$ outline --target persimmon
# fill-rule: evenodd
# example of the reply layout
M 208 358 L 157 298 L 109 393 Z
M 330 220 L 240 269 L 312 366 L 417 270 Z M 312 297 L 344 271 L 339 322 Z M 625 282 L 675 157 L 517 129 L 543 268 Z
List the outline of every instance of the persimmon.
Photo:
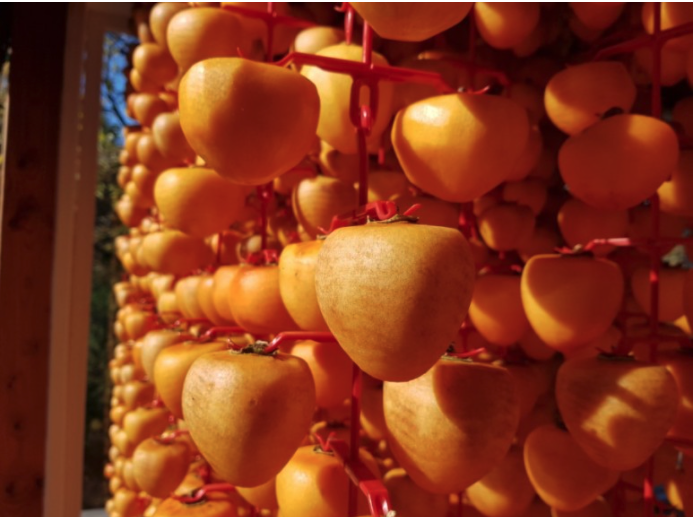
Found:
M 152 379 L 157 391 L 166 407 L 178 418 L 182 418 L 182 391 L 186 375 L 194 361 L 199 357 L 206 354 L 227 349 L 226 342 L 216 341 L 201 344 L 190 341 L 186 341 L 165 348 L 158 354 L 155 360 Z
M 614 107 L 626 112 L 630 110 L 636 98 L 636 88 L 625 66 L 621 62 L 599 61 L 572 66 L 561 71 L 554 75 L 545 88 L 544 101 L 547 114 L 552 122 L 560 129 L 570 135 L 576 135 L 601 121 L 604 114 Z
M 138 310 L 125 315 L 123 322 L 126 331 L 130 339 L 134 340 L 142 337 L 156 325 L 156 316 L 151 312 L 142 311 Z
M 537 167 L 541 157 L 544 144 L 539 130 L 536 126 L 531 126 L 529 132 L 528 140 L 522 152 L 512 170 L 506 179 L 511 182 L 518 182 L 526 177 Z
M 230 322 L 234 322 L 234 317 L 230 309 L 230 303 L 229 299 L 230 293 L 230 285 L 234 277 L 239 270 L 240 265 L 231 265 L 227 266 L 219 267 L 213 275 L 214 282 L 213 293 L 213 301 L 216 312 L 223 318 Z
M 331 517 L 344 517 L 348 503 L 348 485 L 342 460 L 329 451 L 325 452 L 318 446 L 311 445 L 298 448 L 290 460 L 279 473 L 276 480 L 276 490 L 279 506 L 285 517 L 303 517 L 313 515 Z M 366 450 L 361 450 L 358 456 L 375 477 L 379 476 L 377 464 L 372 456 Z M 358 499 L 358 512 L 363 513 L 369 510 L 367 499 L 363 497 Z
M 211 58 L 193 65 L 182 78 L 179 88 L 180 118 L 183 132 L 193 149 L 205 160 L 207 165 L 223 176 L 237 183 L 247 185 L 260 185 L 280 176 L 301 161 L 314 142 L 320 111 L 320 99 L 313 84 L 297 73 L 274 65 L 258 63 L 239 58 Z
M 501 346 L 509 346 L 519 341 L 530 327 L 524 312 L 520 294 L 520 277 L 516 275 L 489 274 L 478 277 L 475 281 L 472 301 L 469 310 L 469 314 L 473 324 L 486 340 L 493 344 Z
M 344 35 L 342 31 L 334 27 L 322 26 L 317 26 L 305 29 L 298 33 L 293 43 L 293 49 L 298 52 L 313 54 L 327 47 L 341 43 L 344 39 Z
M 247 266 L 241 267 L 232 279 L 229 285 L 229 302 L 234 321 L 249 332 L 257 334 L 268 334 L 297 329 L 296 325 L 283 303 L 280 292 L 279 269 L 278 265 L 266 265 L 262 266 Z
M 188 143 L 181 128 L 179 112 L 165 112 L 157 116 L 152 123 L 152 132 L 155 143 L 161 154 L 167 158 L 170 158 L 179 162 L 193 163 L 195 159 L 195 153 Z
M 528 207 L 510 203 L 494 204 L 494 205 L 484 211 L 477 219 L 478 228 L 483 241 L 490 248 L 497 251 L 512 251 L 521 246 L 532 237 L 535 225 L 535 217 L 533 211 Z
M 133 454 L 133 473 L 138 484 L 143 490 L 153 497 L 166 498 L 178 487 L 188 472 L 190 452 L 187 444 L 179 440 L 167 441 L 154 437 L 145 440 L 138 445 Z
M 143 77 L 159 84 L 164 84 L 172 80 L 177 76 L 178 70 L 177 65 L 170 54 L 166 47 L 156 43 L 142 43 L 135 48 L 132 58 L 133 66 Z
M 201 308 L 199 303 L 197 294 L 199 285 L 204 277 L 199 275 L 194 275 L 183 278 L 176 283 L 175 288 L 175 294 L 177 298 L 177 304 L 180 310 L 185 317 L 194 319 L 205 318 L 207 317 Z
M 677 168 L 672 173 L 670 179 L 662 184 L 658 189 L 659 204 L 661 211 L 674 215 L 684 217 L 692 217 L 693 212 L 692 199 L 691 195 L 693 182 L 692 174 L 693 168 L 693 158 L 691 150 L 680 151 L 680 155 Z
M 207 494 L 201 501 L 190 503 L 183 502 L 174 498 L 169 498 L 165 499 L 161 502 L 153 516 L 154 517 L 225 517 L 237 515 L 238 506 L 234 497 L 230 493 L 224 492 L 212 492 Z
M 520 2 L 476 2 L 474 8 L 474 18 L 478 32 L 486 43 L 497 49 L 508 49 L 514 47 L 524 41 L 527 36 L 531 34 L 537 25 L 540 17 L 540 8 L 539 3 L 535 2 L 524 3 Z
M 159 297 L 162 293 L 173 290 L 175 278 L 174 275 L 165 275 L 156 273 L 152 273 L 151 290 L 151 294 L 155 297 Z
M 276 479 L 275 477 L 263 484 L 258 486 L 249 488 L 245 487 L 236 487 L 237 492 L 249 503 L 258 508 L 273 510 L 278 508 L 278 503 L 276 495 Z
M 613 514 L 610 505 L 601 497 L 595 499 L 592 503 L 580 509 L 573 511 L 563 511 L 552 507 L 552 517 L 613 517 Z
M 113 502 L 114 512 L 116 512 L 119 517 L 138 517 L 142 512 L 141 505 L 138 499 L 137 493 L 135 491 L 125 488 L 120 488 L 114 493 Z
M 619 472 L 597 464 L 584 452 L 571 435 L 554 424 L 547 424 L 537 428 L 528 435 L 524 445 L 525 468 L 531 482 L 539 496 L 554 509 L 570 512 L 578 510 L 592 503 L 597 497 L 611 488 L 619 480 Z
M 668 437 L 686 441 L 692 440 L 693 432 L 693 380 L 692 349 L 681 349 L 658 352 L 656 360 L 658 364 L 664 365 L 674 378 L 677 384 L 679 395 L 679 403 L 676 418 L 672 427 L 668 432 Z
M 361 426 L 370 439 L 377 441 L 383 439 L 386 435 L 387 431 L 384 414 L 383 393 L 384 382 L 376 379 L 362 372 L 361 409 L 361 413 L 360 418 Z
M 209 7 L 196 8 L 182 11 L 173 16 L 167 27 L 167 44 L 172 56 L 182 71 L 186 71 L 193 65 L 206 59 L 213 58 L 236 57 L 241 54 L 247 56 L 251 53 L 252 38 L 245 32 L 244 25 L 239 16 L 233 13 L 219 8 Z
M 352 363 L 350 359 L 337 343 L 319 343 L 312 341 L 299 341 L 290 349 L 290 354 L 305 360 L 309 367 L 314 381 L 317 406 L 321 408 L 332 408 L 338 406 L 351 395 Z
M 322 246 L 322 241 L 311 241 L 302 243 L 292 244 L 285 247 L 279 258 L 279 279 L 280 293 L 285 307 L 299 328 L 306 330 L 325 331 L 329 330 L 320 311 L 315 288 L 315 271 L 318 254 Z
M 578 256 L 537 255 L 527 262 L 523 271 L 521 286 L 521 295 L 526 316 L 536 334 L 549 346 L 560 351 L 572 349 L 599 337 L 609 328 L 620 309 L 624 285 L 621 270 L 615 263 L 602 259 Z
M 679 83 L 685 78 L 686 72 L 684 64 L 684 53 L 671 50 L 667 48 L 663 48 L 660 53 L 660 61 L 659 84 L 662 86 L 673 86 Z M 636 50 L 633 56 L 634 72 L 634 79 L 637 84 L 651 84 L 654 66 L 654 59 L 652 50 L 647 47 Z
M 472 8 L 473 2 L 419 2 L 415 3 L 405 2 L 390 3 L 376 2 L 351 2 L 358 13 L 373 27 L 377 34 L 384 38 L 399 41 L 424 41 L 455 25 L 465 18 Z
M 124 462 L 121 476 L 125 487 L 136 492 L 140 492 L 140 487 L 135 479 L 133 472 L 133 463 L 131 459 L 126 459 Z
M 529 328 L 519 340 L 519 345 L 526 355 L 532 359 L 539 361 L 545 361 L 550 359 L 555 355 L 556 351 L 539 338 L 533 329 Z
M 347 154 L 356 154 L 358 150 L 354 126 L 349 115 L 352 81 L 350 76 L 327 71 L 313 66 L 307 65 L 302 68 L 301 74 L 312 82 L 316 87 L 320 101 L 319 121 L 316 130 L 317 135 L 334 149 Z M 380 81 L 378 85 L 378 94 L 379 100 L 377 112 L 372 114 L 373 124 L 367 143 L 369 152 L 377 152 L 381 144 L 382 135 L 390 123 L 392 112 L 391 108 L 394 84 L 388 81 Z M 315 54 L 319 56 L 361 62 L 363 53 L 362 46 L 342 44 L 326 47 Z M 387 60 L 376 52 L 372 52 L 372 62 L 377 65 L 388 66 Z M 359 94 L 360 104 L 370 104 L 368 89 L 362 88 Z
M 675 507 L 683 511 L 687 517 L 692 517 L 693 513 L 693 469 L 692 458 L 688 456 L 684 456 L 679 469 L 675 470 L 665 482 L 665 488 L 667 497 L 670 503 Z
M 143 339 L 142 354 L 142 364 L 148 378 L 152 380 L 153 376 L 154 365 L 157 355 L 164 349 L 186 339 L 186 334 L 172 330 L 164 329 L 150 331 Z
M 576 16 L 586 27 L 597 30 L 604 30 L 611 26 L 621 15 L 626 2 L 572 2 L 569 5 Z
M 121 400 L 125 408 L 129 411 L 149 403 L 155 398 L 154 386 L 149 382 L 140 380 L 126 383 L 123 386 L 119 386 L 122 390 Z
M 693 21 L 693 15 L 692 8 L 688 9 L 688 5 L 684 5 L 674 2 L 660 2 L 660 9 L 661 13 L 660 20 L 660 29 L 665 30 Z M 654 30 L 654 8 L 653 4 L 649 2 L 645 2 L 642 7 L 641 17 L 644 28 L 648 34 L 653 34 Z M 686 51 L 692 49 L 693 41 L 692 34 L 666 40 L 665 47 L 670 49 Z
M 123 430 L 128 438 L 129 442 L 135 445 L 139 444 L 144 440 L 154 435 L 158 435 L 164 431 L 169 424 L 169 412 L 166 408 L 155 407 L 151 408 L 145 407 L 139 407 L 129 412 L 124 416 L 123 423 Z
M 189 236 L 176 230 L 164 230 L 166 231 L 152 233 L 146 236 L 143 241 L 143 250 L 147 263 L 154 271 L 177 275 L 184 275 L 213 261 L 213 253 L 202 239 Z
M 214 288 L 215 288 L 213 275 L 204 275 L 198 285 L 196 293 L 197 302 L 200 309 L 206 318 L 216 326 L 232 325 L 234 322 L 226 319 L 217 312 L 213 298 Z
M 374 223 L 363 226 L 340 228 L 327 237 L 318 256 L 315 278 L 319 307 L 329 328 L 348 355 L 368 374 L 382 380 L 403 381 L 415 378 L 424 373 L 435 363 L 455 337 L 469 306 L 474 280 L 472 257 L 468 244 L 462 235 L 454 229 L 396 222 L 392 223 Z M 376 304 L 376 291 L 386 304 Z
M 416 485 L 403 468 L 396 468 L 387 472 L 384 477 L 383 482 L 389 494 L 392 507 L 400 517 L 420 517 L 426 515 L 437 517 L 447 517 L 449 508 L 447 495 L 441 494 L 433 494 Z
M 447 493 L 460 491 L 480 479 L 504 458 L 512 442 L 519 419 L 519 403 L 513 379 L 505 369 L 453 358 L 444 357 L 422 376 L 407 382 L 386 382 L 384 386 L 384 409 L 390 447 L 396 459 L 418 486 L 433 493 Z
M 169 111 L 166 103 L 156 95 L 151 93 L 141 93 L 134 96 L 132 107 L 136 120 L 143 126 L 150 127 L 158 116 Z M 135 145 L 128 145 L 126 148 L 130 154 L 136 153 L 137 143 L 142 135 L 142 133 L 136 133 L 131 139 L 130 143 L 135 141 Z
M 502 197 L 503 201 L 516 204 L 527 207 L 537 216 L 543 209 L 547 200 L 547 187 L 542 180 L 533 178 L 516 181 L 510 181 L 503 184 Z
M 183 10 L 189 9 L 186 4 L 178 2 L 159 2 L 153 6 L 150 12 L 149 19 L 149 24 L 153 37 L 157 43 L 167 46 L 167 28 L 170 21 L 174 15 Z
M 371 171 L 368 180 L 368 202 L 383 200 L 394 200 L 403 195 L 408 194 L 409 184 L 404 174 L 398 171 L 381 170 Z
M 310 423 L 315 404 L 315 392 L 310 369 L 302 359 L 281 353 L 265 356 L 262 351 L 251 353 L 225 351 L 201 356 L 191 367 L 184 382 L 183 399 L 184 417 L 192 437 L 202 455 L 220 477 L 235 485 L 253 488 L 272 479 L 290 459 L 302 440 Z
M 556 386 L 556 398 L 565 424 L 574 439 L 588 456 L 599 465 L 615 470 L 627 470 L 643 464 L 659 446 L 674 423 L 679 402 L 678 388 L 674 379 L 664 366 L 654 366 L 627 358 L 616 359 L 592 358 L 564 362 L 558 372 Z
M 120 221 L 127 227 L 134 227 L 139 225 L 143 218 L 147 215 L 148 211 L 146 209 L 136 206 L 128 196 L 124 195 L 119 198 L 119 199 L 115 205 L 115 211 Z
M 320 233 L 319 228 L 328 230 L 334 215 L 347 212 L 356 207 L 357 197 L 356 190 L 351 186 L 335 178 L 324 176 L 319 176 L 301 180 L 293 191 L 292 200 L 293 212 L 299 223 L 311 237 L 315 238 Z
M 140 163 L 156 173 L 158 173 L 165 169 L 175 166 L 179 163 L 174 159 L 166 157 L 159 151 L 152 134 L 145 134 L 138 140 L 137 147 L 137 157 Z
M 509 517 L 522 515 L 532 503 L 535 497 L 535 491 L 528 478 L 524 464 L 522 448 L 514 446 L 508 452 L 505 458 L 482 478 L 466 489 L 466 495 L 471 505 L 488 517 Z
M 567 245 L 572 248 L 578 245 L 584 246 L 594 239 L 622 237 L 627 234 L 629 227 L 629 214 L 627 210 L 605 210 L 592 207 L 577 199 L 571 197 L 559 210 L 557 217 L 557 223 Z M 592 248 L 593 253 L 599 256 L 605 256 L 615 248 L 611 245 L 603 245 Z
M 559 151 L 559 165 L 562 177 L 573 195 L 593 207 L 604 209 L 625 209 L 640 203 L 651 195 L 670 175 L 677 165 L 679 152 L 676 134 L 668 124 L 654 118 L 641 115 L 616 115 L 600 122 L 583 132 L 568 139 Z
M 155 202 L 165 222 L 171 227 L 193 236 L 202 238 L 225 230 L 238 218 L 244 205 L 248 189 L 222 177 L 213 170 L 199 167 L 173 168 L 162 173 L 158 178 L 154 188 Z
M 166 323 L 170 324 L 176 322 L 182 315 L 179 308 L 176 295 L 173 291 L 168 291 L 160 295 L 157 300 L 157 309 L 159 317 Z
M 581 358 L 590 358 L 595 357 L 600 353 L 610 354 L 617 346 L 622 338 L 622 332 L 616 326 L 612 325 L 602 334 L 598 337 L 582 345 L 568 350 L 564 350 L 564 355 L 567 360 Z
M 520 244 L 516 250 L 522 261 L 527 262 L 535 256 L 554 253 L 556 248 L 562 246 L 562 239 L 553 229 L 543 226 L 536 226 L 532 235 L 527 241 Z
M 349 154 L 343 153 L 333 148 L 326 142 L 322 140 L 320 143 L 320 151 L 316 159 L 318 165 L 324 175 L 336 178 L 347 184 L 352 185 L 358 180 L 359 166 L 359 156 L 356 154 Z
M 456 202 L 467 202 L 479 197 L 496 186 L 511 175 L 528 141 L 529 124 L 525 110 L 509 99 L 494 96 L 459 93 L 425 99 L 409 106 L 397 114 L 392 131 L 392 143 L 400 163 L 409 181 L 425 191 L 447 201 Z M 467 139 L 462 140 L 462 135 L 467 135 Z
M 442 200 L 424 195 L 413 196 L 409 194 L 403 194 L 394 200 L 401 210 L 405 210 L 416 204 L 421 205 L 416 214 L 420 224 L 434 226 L 440 226 L 452 228 L 458 228 L 459 216 L 459 210 L 456 205 Z
M 684 314 L 684 306 L 682 302 L 683 287 L 688 270 L 676 268 L 661 267 L 658 273 L 659 290 L 658 307 L 658 319 L 663 322 L 671 323 Z M 642 309 L 647 314 L 651 315 L 651 284 L 650 280 L 651 274 L 649 267 L 639 267 L 634 270 L 631 280 L 632 293 Z

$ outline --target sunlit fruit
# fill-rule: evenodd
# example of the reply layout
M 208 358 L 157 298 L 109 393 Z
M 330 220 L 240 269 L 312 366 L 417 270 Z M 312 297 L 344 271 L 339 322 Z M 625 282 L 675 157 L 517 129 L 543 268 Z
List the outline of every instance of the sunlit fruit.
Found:
M 166 498 L 177 488 L 188 472 L 190 453 L 188 445 L 180 440 L 167 441 L 157 438 L 150 438 L 140 443 L 133 453 L 133 473 L 138 484 L 145 492 L 154 497 Z
M 293 191 L 292 198 L 292 206 L 295 217 L 309 235 L 314 239 L 320 232 L 320 228 L 328 231 L 334 215 L 339 215 L 348 212 L 357 206 L 357 194 L 354 188 L 338 179 L 325 176 L 318 176 L 300 181 Z
M 239 58 L 214 58 L 202 61 L 191 67 L 181 80 L 179 88 L 180 115 L 183 132 L 192 147 L 205 161 L 207 165 L 223 176 L 237 183 L 248 185 L 259 185 L 278 177 L 299 163 L 314 143 L 320 108 L 320 99 L 313 84 L 295 72 L 274 65 L 257 63 Z
M 472 323 L 487 341 L 500 346 L 509 346 L 519 341 L 530 327 L 524 312 L 520 294 L 520 276 L 514 275 L 500 275 L 492 274 L 478 277 L 475 282 L 473 295 L 469 313 Z
M 575 348 L 602 335 L 610 326 L 620 309 L 624 286 L 622 272 L 615 263 L 601 259 L 578 256 L 537 255 L 527 262 L 523 271 L 521 286 L 521 294 L 525 313 L 534 331 L 547 345 L 561 351 Z
M 569 5 L 580 21 L 588 28 L 599 30 L 603 30 L 611 26 L 620 16 L 624 7 L 625 2 L 570 2 Z
M 599 61 L 572 66 L 561 71 L 554 75 L 545 88 L 544 101 L 547 114 L 552 122 L 560 129 L 570 135 L 575 135 L 601 121 L 604 114 L 614 108 L 627 112 L 631 109 L 636 98 L 636 88 L 628 71 L 622 63 L 613 61 Z
M 301 359 L 281 353 L 270 355 L 225 351 L 201 356 L 191 367 L 184 382 L 183 401 L 184 417 L 194 442 L 217 474 L 227 481 L 239 486 L 254 487 L 266 482 L 275 476 L 291 457 L 301 442 L 310 423 L 315 404 L 315 396 L 312 376 L 306 363 Z
M 556 398 L 565 424 L 574 439 L 591 459 L 600 465 L 613 470 L 627 470 L 643 464 L 660 445 L 674 422 L 679 402 L 678 388 L 674 379 L 664 366 L 655 366 L 628 358 L 611 359 L 593 358 L 566 361 L 559 370 L 556 383 Z
M 504 458 L 512 442 L 519 418 L 518 398 L 511 375 L 502 368 L 445 357 L 425 374 L 408 382 L 386 382 L 384 386 L 384 409 L 390 447 L 396 459 L 418 486 L 433 493 L 447 493 L 460 491 L 480 479 Z
M 557 214 L 557 223 L 567 245 L 572 248 L 578 245 L 585 246 L 594 239 L 625 237 L 629 228 L 629 214 L 627 210 L 605 210 L 592 207 L 575 198 L 570 198 L 559 210 Z M 611 245 L 600 245 L 592 248 L 593 254 L 604 256 L 615 248 Z
M 392 3 L 376 2 L 351 2 L 355 9 L 374 29 L 383 38 L 400 41 L 421 41 L 426 40 L 455 25 L 465 18 L 472 8 L 473 2 L 446 2 L 422 3 L 396 2 Z
M 411 105 L 397 114 L 392 131 L 392 142 L 399 161 L 409 181 L 427 192 L 447 201 L 460 202 L 470 201 L 484 194 L 509 177 L 526 145 L 529 131 L 529 124 L 525 110 L 511 100 L 501 97 L 460 93 L 429 98 Z
M 321 343 L 309 341 L 298 341 L 290 350 L 290 354 L 301 358 L 308 364 L 314 381 L 317 406 L 321 408 L 333 408 L 339 406 L 351 396 L 352 363 L 348 356 L 337 343 Z
M 530 35 L 538 23 L 540 16 L 540 7 L 538 2 L 477 2 L 474 7 L 474 18 L 476 22 L 477 30 L 486 43 L 497 49 L 506 49 L 514 47 L 524 41 L 526 37 Z
M 559 151 L 559 164 L 561 175 L 573 195 L 591 206 L 602 209 L 617 210 L 629 208 L 645 200 L 667 179 L 677 166 L 679 153 L 677 136 L 668 124 L 654 118 L 641 115 L 617 115 L 602 121 L 583 132 L 568 139 Z
M 446 228 L 406 223 L 374 223 L 363 226 L 337 229 L 327 237 L 318 256 L 315 277 L 319 306 L 328 326 L 348 355 L 367 373 L 381 380 L 406 381 L 425 373 L 438 359 L 455 337 L 469 306 L 474 280 L 472 259 L 468 244 L 458 231 Z M 373 294 L 381 292 L 379 305 Z

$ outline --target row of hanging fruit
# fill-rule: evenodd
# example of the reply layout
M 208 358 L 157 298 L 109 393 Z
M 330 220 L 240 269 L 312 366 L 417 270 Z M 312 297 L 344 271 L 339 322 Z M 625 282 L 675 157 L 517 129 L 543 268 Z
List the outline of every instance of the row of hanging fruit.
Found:
M 139 123 L 125 129 L 118 181 L 124 192 L 114 209 L 128 230 L 114 244 L 126 274 L 113 288 L 119 308 L 113 329 L 119 341 L 110 364 L 111 392 L 108 517 L 148 517 L 262 515 L 285 517 L 412 516 L 564 517 L 653 515 L 655 510 L 692 516 L 692 8 L 690 3 L 328 3 L 163 3 L 133 12 L 139 40 L 129 71 L 128 114 Z

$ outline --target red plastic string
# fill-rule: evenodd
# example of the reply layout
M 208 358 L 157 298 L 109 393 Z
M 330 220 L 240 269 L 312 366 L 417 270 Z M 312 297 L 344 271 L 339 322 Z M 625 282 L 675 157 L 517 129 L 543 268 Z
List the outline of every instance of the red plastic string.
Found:
M 245 329 L 239 326 L 220 326 L 216 327 L 209 328 L 204 334 L 194 340 L 198 343 L 205 343 L 210 341 L 221 335 L 242 334 L 248 333 Z
M 215 492 L 235 492 L 235 487 L 228 483 L 215 483 L 213 484 L 207 484 L 197 490 L 192 496 L 180 495 L 173 495 L 172 498 L 186 504 L 194 504 L 203 501 L 206 495 Z
M 301 331 L 288 331 L 277 334 L 265 349 L 265 353 L 270 353 L 275 351 L 279 348 L 281 344 L 289 341 L 310 340 L 320 343 L 325 343 L 336 342 L 336 338 L 329 332 Z

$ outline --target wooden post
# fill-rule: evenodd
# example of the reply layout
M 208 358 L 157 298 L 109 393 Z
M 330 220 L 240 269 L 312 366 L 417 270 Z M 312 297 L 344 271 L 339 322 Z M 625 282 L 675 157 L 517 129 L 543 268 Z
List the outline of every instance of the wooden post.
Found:
M 60 119 L 68 4 L 20 4 L 16 3 L 12 10 L 12 51 L 10 79 L 10 108 L 0 207 L 0 514 L 4 517 L 40 517 L 43 511 L 46 456 L 48 379 L 51 308 L 51 277 L 53 263 Z

